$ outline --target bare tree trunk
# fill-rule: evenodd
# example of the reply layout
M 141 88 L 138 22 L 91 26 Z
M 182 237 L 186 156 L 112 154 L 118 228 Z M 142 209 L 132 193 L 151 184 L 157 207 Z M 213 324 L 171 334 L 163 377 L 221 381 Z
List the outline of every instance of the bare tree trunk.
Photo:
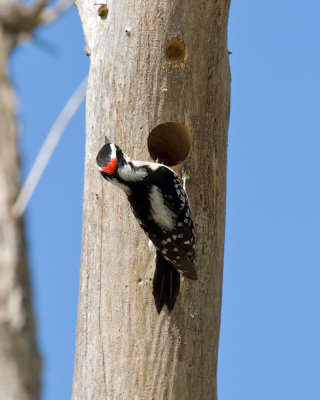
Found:
M 26 246 L 25 239 L 23 218 L 15 216 L 12 211 L 13 205 L 20 189 L 20 161 L 18 152 L 15 96 L 9 79 L 8 68 L 8 59 L 11 50 L 39 24 L 53 20 L 57 14 L 52 10 L 45 8 L 46 0 L 40 0 L 27 7 L 9 0 L 0 0 L 0 278 L 0 399 L 11 400 L 35 400 L 39 398 L 40 384 L 41 361 L 37 348 L 35 336 L 35 326 L 32 305 Z
M 76 0 L 83 26 L 91 61 L 87 98 L 87 131 L 83 222 L 83 242 L 73 399 L 158 399 L 197 400 L 216 399 L 216 373 L 220 318 L 225 216 L 226 166 L 227 136 L 229 113 L 230 77 L 226 42 L 229 0 L 205 1 L 109 1 L 107 6 L 95 6 L 84 0 Z M 190 177 L 187 184 L 196 231 L 198 282 L 183 280 L 175 308 L 170 315 L 165 310 L 158 316 L 152 297 L 153 256 L 148 252 L 147 239 L 135 220 L 123 192 L 104 182 L 96 168 L 95 159 L 105 134 L 133 159 L 149 160 L 148 148 L 153 157 L 173 164 L 186 158 L 191 143 L 187 172 Z

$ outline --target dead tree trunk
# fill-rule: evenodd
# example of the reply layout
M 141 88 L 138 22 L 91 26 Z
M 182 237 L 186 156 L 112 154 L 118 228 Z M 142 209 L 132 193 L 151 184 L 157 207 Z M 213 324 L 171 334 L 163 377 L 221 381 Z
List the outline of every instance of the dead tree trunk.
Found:
M 216 373 L 220 318 L 225 216 L 226 167 L 227 136 L 229 113 L 230 80 L 227 45 L 227 28 L 229 0 L 203 1 L 109 1 L 107 6 L 94 5 L 84 0 L 76 0 L 84 31 L 91 62 L 87 96 L 87 131 L 83 223 L 83 242 L 73 399 L 172 399 L 195 400 L 216 399 Z M 102 179 L 96 167 L 95 157 L 103 142 L 105 134 L 133 159 L 150 160 L 150 155 L 172 165 L 187 158 L 187 187 L 196 229 L 198 282 L 183 280 L 175 308 L 170 315 L 164 310 L 158 316 L 152 297 L 153 256 L 148 252 L 147 239 L 135 220 L 124 194 Z

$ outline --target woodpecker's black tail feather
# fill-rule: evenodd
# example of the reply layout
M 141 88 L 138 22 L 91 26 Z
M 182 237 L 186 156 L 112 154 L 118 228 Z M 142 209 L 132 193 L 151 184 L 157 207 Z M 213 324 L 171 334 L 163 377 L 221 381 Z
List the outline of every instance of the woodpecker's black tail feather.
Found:
M 174 307 L 177 297 L 179 293 L 180 285 L 180 275 L 178 271 L 165 259 L 159 251 L 157 251 L 156 260 L 156 267 L 153 279 L 153 294 L 157 311 L 160 314 L 162 307 L 166 304 L 169 312 L 171 312 Z

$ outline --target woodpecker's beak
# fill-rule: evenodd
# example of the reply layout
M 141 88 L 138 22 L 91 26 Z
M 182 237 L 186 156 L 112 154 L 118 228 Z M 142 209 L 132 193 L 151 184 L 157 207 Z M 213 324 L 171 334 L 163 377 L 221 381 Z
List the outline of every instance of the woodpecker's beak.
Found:
M 110 142 L 107 137 L 106 135 L 105 137 L 105 144 L 109 144 Z

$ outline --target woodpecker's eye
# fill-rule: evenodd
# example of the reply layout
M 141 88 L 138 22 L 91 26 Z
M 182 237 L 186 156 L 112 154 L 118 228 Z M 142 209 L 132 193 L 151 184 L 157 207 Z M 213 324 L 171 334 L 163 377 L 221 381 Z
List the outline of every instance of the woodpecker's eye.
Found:
M 117 160 L 116 158 L 112 158 L 109 163 L 105 166 L 101 168 L 101 172 L 102 171 L 109 174 L 114 174 L 117 166 Z

